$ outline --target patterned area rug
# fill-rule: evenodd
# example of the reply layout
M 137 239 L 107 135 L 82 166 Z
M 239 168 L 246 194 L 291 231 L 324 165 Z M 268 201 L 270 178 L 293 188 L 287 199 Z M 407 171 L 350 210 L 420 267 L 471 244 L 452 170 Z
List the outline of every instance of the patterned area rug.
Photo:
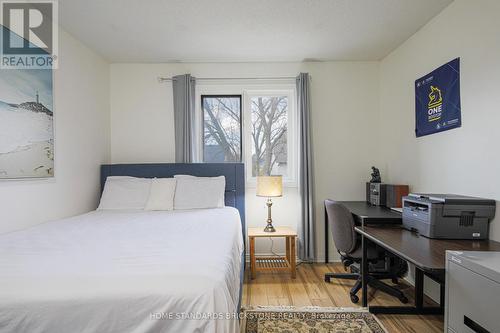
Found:
M 300 333 L 304 332 L 313 333 L 388 333 L 382 325 L 375 316 L 364 309 L 354 308 L 303 307 L 288 307 L 282 306 L 276 307 L 260 306 L 243 309 L 243 318 L 241 322 L 241 333 Z

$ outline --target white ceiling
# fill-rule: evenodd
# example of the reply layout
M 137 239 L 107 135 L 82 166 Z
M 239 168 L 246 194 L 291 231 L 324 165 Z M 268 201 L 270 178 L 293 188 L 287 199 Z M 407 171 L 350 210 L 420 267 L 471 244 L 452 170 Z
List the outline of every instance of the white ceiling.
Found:
M 448 5 L 453 0 L 141 0 L 59 0 L 59 20 L 64 29 L 112 62 L 203 62 L 264 61 L 379 60 L 388 54 Z

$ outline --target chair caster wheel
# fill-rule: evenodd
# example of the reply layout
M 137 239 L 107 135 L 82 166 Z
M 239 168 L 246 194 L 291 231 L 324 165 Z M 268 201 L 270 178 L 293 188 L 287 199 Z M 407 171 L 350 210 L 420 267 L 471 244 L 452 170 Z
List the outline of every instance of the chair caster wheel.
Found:
M 404 296 L 400 296 L 402 297 L 399 297 L 400 302 L 404 304 L 407 304 L 408 302 L 408 298 Z
M 350 298 L 353 303 L 358 303 L 359 301 L 359 297 L 356 295 L 350 295 Z

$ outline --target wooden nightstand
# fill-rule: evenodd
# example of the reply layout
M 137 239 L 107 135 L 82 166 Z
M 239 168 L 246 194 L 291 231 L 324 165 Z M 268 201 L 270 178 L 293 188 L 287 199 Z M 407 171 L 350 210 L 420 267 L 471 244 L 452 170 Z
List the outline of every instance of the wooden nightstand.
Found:
M 291 227 L 276 227 L 276 232 L 264 232 L 262 227 L 252 227 L 248 229 L 248 233 L 250 249 L 251 278 L 254 279 L 257 271 L 283 270 L 290 271 L 292 278 L 296 278 L 296 240 L 297 234 Z M 286 240 L 286 254 L 284 257 L 280 256 L 268 257 L 270 256 L 262 257 L 255 257 L 255 238 L 258 237 L 284 237 Z

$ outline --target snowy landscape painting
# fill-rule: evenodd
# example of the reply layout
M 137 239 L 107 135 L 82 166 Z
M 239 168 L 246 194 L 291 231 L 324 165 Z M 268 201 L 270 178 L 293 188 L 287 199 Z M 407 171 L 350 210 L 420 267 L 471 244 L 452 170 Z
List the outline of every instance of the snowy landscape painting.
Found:
M 53 85 L 52 70 L 44 69 L 1 69 L 0 74 L 0 179 L 54 177 L 54 144 L 53 121 Z

